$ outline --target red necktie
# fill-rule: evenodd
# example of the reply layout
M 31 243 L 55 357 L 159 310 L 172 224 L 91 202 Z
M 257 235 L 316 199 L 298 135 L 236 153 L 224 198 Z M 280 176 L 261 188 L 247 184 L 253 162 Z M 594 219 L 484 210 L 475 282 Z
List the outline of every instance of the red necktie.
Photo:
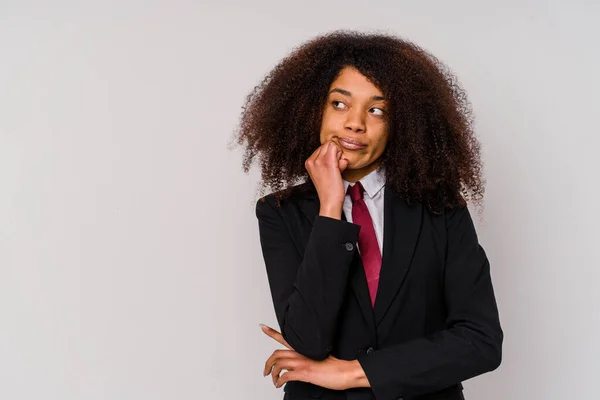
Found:
M 354 186 L 349 186 L 347 191 L 350 195 L 353 204 L 352 209 L 352 215 L 353 223 L 361 226 L 359 233 L 358 242 L 359 250 L 363 263 L 371 300 L 373 306 L 374 306 L 378 285 L 381 266 L 382 261 L 381 254 L 375 232 L 372 219 L 363 198 L 364 189 L 359 180 Z

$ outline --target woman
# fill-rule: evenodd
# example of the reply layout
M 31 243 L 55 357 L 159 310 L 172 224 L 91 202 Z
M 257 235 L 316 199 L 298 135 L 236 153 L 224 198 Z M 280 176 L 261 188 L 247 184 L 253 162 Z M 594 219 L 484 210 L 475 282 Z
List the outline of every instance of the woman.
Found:
M 266 361 L 264 375 L 270 374 L 276 387 L 285 385 L 285 399 L 464 399 L 460 382 L 499 367 L 503 337 L 486 255 L 479 243 L 466 203 L 481 205 L 484 190 L 479 145 L 474 134 L 469 102 L 453 76 L 438 60 L 414 44 L 390 35 L 335 31 L 304 43 L 278 64 L 246 100 L 237 141 L 245 146 L 244 167 L 246 172 L 257 156 L 260 160 L 263 184 L 274 192 L 256 202 L 261 245 L 274 306 L 281 333 L 263 325 L 264 332 L 288 348 L 275 351 Z

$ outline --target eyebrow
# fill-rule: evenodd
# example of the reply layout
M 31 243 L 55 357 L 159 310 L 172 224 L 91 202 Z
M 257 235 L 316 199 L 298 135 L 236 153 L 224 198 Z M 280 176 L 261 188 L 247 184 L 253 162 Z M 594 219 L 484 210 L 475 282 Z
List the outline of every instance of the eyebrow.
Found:
M 334 88 L 328 93 L 330 94 L 336 92 L 344 95 L 350 97 L 352 97 L 351 91 L 350 93 L 349 91 L 339 88 Z M 371 100 L 383 101 L 386 100 L 384 97 L 375 95 L 371 97 Z

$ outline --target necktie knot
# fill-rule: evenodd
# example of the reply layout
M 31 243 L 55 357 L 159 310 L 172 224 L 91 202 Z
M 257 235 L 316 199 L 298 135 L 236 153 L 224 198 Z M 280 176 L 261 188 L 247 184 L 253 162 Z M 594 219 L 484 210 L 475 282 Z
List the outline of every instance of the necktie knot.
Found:
M 357 201 L 358 200 L 363 199 L 364 189 L 360 181 L 357 181 L 353 186 L 349 186 L 347 190 L 353 203 Z

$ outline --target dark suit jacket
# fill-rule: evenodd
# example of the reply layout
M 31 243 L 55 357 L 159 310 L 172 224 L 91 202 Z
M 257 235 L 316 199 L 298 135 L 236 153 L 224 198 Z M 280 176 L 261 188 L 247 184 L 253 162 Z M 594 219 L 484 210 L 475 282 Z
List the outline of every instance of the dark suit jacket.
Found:
M 462 381 L 497 368 L 500 364 L 503 337 L 486 254 L 480 244 L 467 207 L 458 207 L 437 216 L 421 204 L 409 205 L 386 185 L 384 199 L 384 234 L 382 266 L 375 306 L 371 306 L 364 270 L 356 246 L 360 227 L 347 221 L 319 216 L 319 199 L 313 184 L 306 183 L 294 187 L 291 197 L 283 200 L 278 209 L 273 193 L 257 201 L 256 207 L 261 245 L 277 319 L 284 338 L 297 352 L 312 359 L 321 360 L 331 354 L 340 359 L 359 361 L 372 387 L 335 391 L 302 382 L 289 382 L 284 389 L 289 399 L 374 399 L 378 400 L 415 399 L 462 399 Z

